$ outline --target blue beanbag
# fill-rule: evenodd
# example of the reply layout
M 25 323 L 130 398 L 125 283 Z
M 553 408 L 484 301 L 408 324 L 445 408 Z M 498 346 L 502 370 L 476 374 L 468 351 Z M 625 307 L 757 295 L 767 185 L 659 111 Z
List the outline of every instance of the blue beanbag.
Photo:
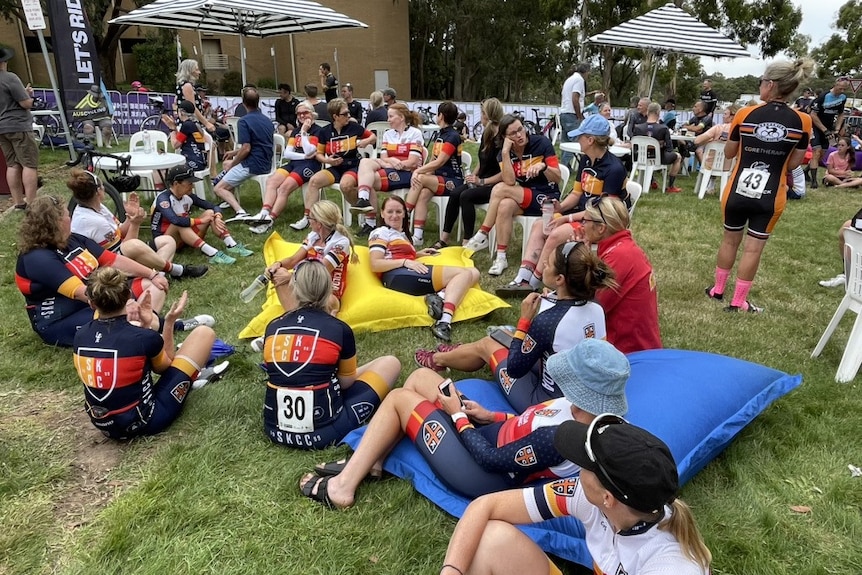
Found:
M 626 419 L 652 432 L 668 444 L 677 462 L 681 485 L 685 483 L 726 447 L 739 431 L 774 401 L 801 384 L 801 376 L 788 374 L 760 365 L 724 356 L 694 351 L 662 349 L 629 354 L 632 371 L 627 387 L 629 410 Z M 383 465 L 387 471 L 412 482 L 417 490 L 451 515 L 460 518 L 469 503 L 468 499 L 442 485 L 418 451 L 405 439 L 398 444 Z M 586 547 L 582 524 L 573 518 L 559 518 L 520 528 L 545 551 L 590 568 L 592 561 Z M 476 379 L 458 382 L 458 390 L 491 410 L 514 412 L 495 383 Z M 355 450 L 366 428 L 350 432 L 345 441 Z

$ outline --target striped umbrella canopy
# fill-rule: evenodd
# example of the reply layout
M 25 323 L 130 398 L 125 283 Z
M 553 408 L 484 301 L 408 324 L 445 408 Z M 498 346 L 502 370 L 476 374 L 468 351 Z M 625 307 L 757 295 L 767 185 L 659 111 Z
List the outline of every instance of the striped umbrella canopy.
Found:
M 671 3 L 665 5 L 589 38 L 588 42 L 593 44 L 649 50 L 658 53 L 675 53 L 716 57 L 726 57 L 733 58 L 750 56 L 747 49 L 702 22 Z
M 240 36 L 242 75 L 244 84 L 246 81 L 246 69 L 244 45 L 244 38 L 248 36 L 261 38 L 278 35 L 350 28 L 367 28 L 366 24 L 310 0 L 158 0 L 114 19 L 109 23 L 184 29 L 223 34 L 236 34 Z

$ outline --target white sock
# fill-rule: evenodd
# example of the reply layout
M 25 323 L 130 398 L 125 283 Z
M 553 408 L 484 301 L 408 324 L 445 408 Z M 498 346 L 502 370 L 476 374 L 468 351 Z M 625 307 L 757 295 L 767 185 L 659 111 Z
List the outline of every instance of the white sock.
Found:
M 263 219 L 270 215 L 270 210 L 266 208 L 263 208 L 260 213 L 262 219 Z
M 370 192 L 366 189 L 364 189 L 360 188 L 358 192 L 358 197 L 359 199 L 363 199 L 370 200 Z
M 542 280 L 531 273 L 530 275 L 529 282 L 530 286 L 534 289 L 539 289 L 542 285 Z
M 184 269 L 184 268 L 181 264 L 171 263 L 172 266 L 170 271 L 170 275 L 174 277 L 178 277 L 182 276 Z
M 451 323 L 452 319 L 452 314 L 447 312 L 444 312 L 440 320 L 439 321 L 443 323 Z
M 507 256 L 506 251 L 500 251 L 498 250 L 496 254 L 496 258 L 498 259 L 507 260 Z
M 518 283 L 523 282 L 529 282 L 531 276 L 533 275 L 532 272 L 525 267 L 522 266 L 519 271 L 514 281 Z
M 211 257 L 217 254 L 218 250 L 215 248 L 206 243 L 204 243 L 200 248 L 201 251 L 207 256 Z
M 367 217 L 366 215 L 365 222 L 365 223 L 373 228 L 377 227 L 376 226 L 376 217 Z
M 418 240 L 422 240 L 424 236 L 424 229 L 422 228 L 414 228 L 413 235 L 414 238 Z
M 228 235 L 223 238 L 224 244 L 225 242 L 226 247 L 231 248 L 237 245 L 237 242 L 229 235 Z

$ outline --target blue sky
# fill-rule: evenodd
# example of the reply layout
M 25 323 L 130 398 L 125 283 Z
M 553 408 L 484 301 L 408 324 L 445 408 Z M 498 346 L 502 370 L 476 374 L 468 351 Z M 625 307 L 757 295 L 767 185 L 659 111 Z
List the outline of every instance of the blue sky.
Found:
M 833 34 L 833 25 L 839 9 L 847 0 L 793 0 L 794 4 L 801 7 L 803 16 L 800 32 L 811 37 L 810 47 L 814 47 L 823 43 Z M 765 67 L 764 62 L 754 48 L 749 47 L 749 51 L 756 57 L 751 58 L 725 59 L 702 58 L 701 62 L 707 74 L 721 73 L 728 77 L 735 77 L 749 74 L 759 75 Z

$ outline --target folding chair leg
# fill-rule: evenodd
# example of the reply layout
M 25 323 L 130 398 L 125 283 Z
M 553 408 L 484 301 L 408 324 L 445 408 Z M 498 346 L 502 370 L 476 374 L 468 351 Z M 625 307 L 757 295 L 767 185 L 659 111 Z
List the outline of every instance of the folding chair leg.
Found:
M 843 383 L 851 382 L 855 377 L 862 362 L 862 315 L 857 315 L 854 324 L 835 377 L 836 382 Z
M 832 317 L 811 355 L 812 358 L 817 357 L 820 355 L 826 344 L 831 337 L 840 321 L 849 308 L 850 302 L 850 297 L 845 295 Z

